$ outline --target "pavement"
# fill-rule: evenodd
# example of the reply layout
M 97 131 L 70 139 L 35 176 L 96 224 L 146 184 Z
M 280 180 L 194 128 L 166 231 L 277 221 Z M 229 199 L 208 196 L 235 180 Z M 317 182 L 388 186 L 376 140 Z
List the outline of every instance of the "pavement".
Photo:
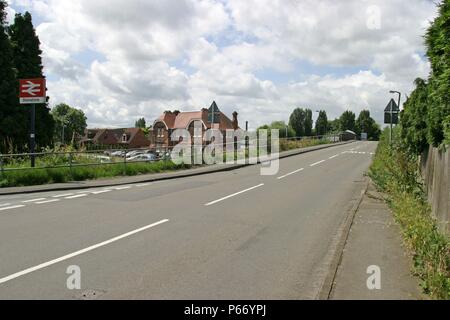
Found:
M 375 186 L 370 181 L 368 190 L 364 196 L 355 216 L 342 257 L 341 263 L 338 269 L 331 295 L 331 299 L 340 300 L 417 300 L 424 299 L 420 289 L 418 279 L 411 275 L 411 259 L 403 245 L 400 228 L 394 219 L 387 205 L 383 199 L 383 195 L 377 192 Z M 380 277 L 379 288 L 371 286 L 372 290 L 368 290 L 367 281 L 370 276 L 375 274 L 373 269 L 367 270 L 372 266 L 378 267 Z M 369 281 L 373 286 L 376 282 Z
M 356 142 L 292 156 L 280 160 L 280 171 L 274 176 L 262 176 L 259 171 L 263 165 L 249 166 L 234 170 L 159 181 L 58 191 L 0 195 L 0 299 L 274 299 L 316 299 L 329 289 L 327 279 L 336 273 L 336 257 L 340 257 L 339 243 L 346 235 L 344 226 L 361 199 L 361 192 L 366 186 L 364 174 L 368 169 L 377 145 L 372 142 Z M 70 286 L 75 277 L 80 280 L 80 289 Z

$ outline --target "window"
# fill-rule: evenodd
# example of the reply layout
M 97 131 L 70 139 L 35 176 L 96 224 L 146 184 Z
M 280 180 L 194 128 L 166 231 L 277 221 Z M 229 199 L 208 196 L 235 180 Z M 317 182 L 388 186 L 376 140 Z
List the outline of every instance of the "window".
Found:
M 126 134 L 123 134 L 122 138 L 122 142 L 125 143 L 128 141 L 128 138 Z

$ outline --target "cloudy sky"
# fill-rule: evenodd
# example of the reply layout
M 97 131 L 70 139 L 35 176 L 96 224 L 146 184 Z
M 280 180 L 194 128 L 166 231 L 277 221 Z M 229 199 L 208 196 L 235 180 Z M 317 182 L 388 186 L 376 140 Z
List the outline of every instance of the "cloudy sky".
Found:
M 149 123 L 165 110 L 197 110 L 210 105 L 214 99 L 227 115 L 238 110 L 241 123 L 248 120 L 251 128 L 276 120 L 287 120 L 294 107 L 308 107 L 314 110 L 325 109 L 330 118 L 338 117 L 346 108 L 358 112 L 362 109 L 370 109 L 377 121 L 382 122 L 382 112 L 391 97 L 389 90 L 395 89 L 407 93 L 411 91 L 413 79 L 429 75 L 429 64 L 424 54 L 423 33 L 438 11 L 434 1 L 426 0 L 167 0 L 9 0 L 9 19 L 17 12 L 31 11 L 42 46 L 45 70 L 52 105 L 62 102 L 84 110 L 91 127 L 110 127 L 133 126 L 138 117 L 145 117 Z

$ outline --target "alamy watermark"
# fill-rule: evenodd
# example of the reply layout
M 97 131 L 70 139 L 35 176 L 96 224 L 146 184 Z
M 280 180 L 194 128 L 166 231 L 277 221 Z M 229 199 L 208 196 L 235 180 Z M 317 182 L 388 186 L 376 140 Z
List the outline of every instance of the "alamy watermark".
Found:
M 247 132 L 241 129 L 235 130 L 228 130 L 222 131 L 218 129 L 209 129 L 203 132 L 203 123 L 200 121 L 194 121 L 194 129 L 192 133 L 186 129 L 178 129 L 173 131 L 170 137 L 172 142 L 177 143 L 173 148 L 171 154 L 172 161 L 176 164 L 201 165 L 204 164 L 210 165 L 217 164 L 253 164 L 262 163 L 261 175 L 276 175 L 279 171 L 279 153 L 280 147 L 279 134 L 279 130 L 271 130 L 270 135 L 268 130 L 263 129 L 256 132 Z

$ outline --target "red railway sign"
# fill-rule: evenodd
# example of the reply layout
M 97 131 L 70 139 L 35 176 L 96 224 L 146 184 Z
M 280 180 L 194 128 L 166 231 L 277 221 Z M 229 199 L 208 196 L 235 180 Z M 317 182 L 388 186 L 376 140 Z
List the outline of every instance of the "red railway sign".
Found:
M 43 77 L 38 79 L 23 79 L 19 80 L 20 86 L 19 99 L 20 97 L 20 104 L 37 104 L 46 102 L 46 81 Z

